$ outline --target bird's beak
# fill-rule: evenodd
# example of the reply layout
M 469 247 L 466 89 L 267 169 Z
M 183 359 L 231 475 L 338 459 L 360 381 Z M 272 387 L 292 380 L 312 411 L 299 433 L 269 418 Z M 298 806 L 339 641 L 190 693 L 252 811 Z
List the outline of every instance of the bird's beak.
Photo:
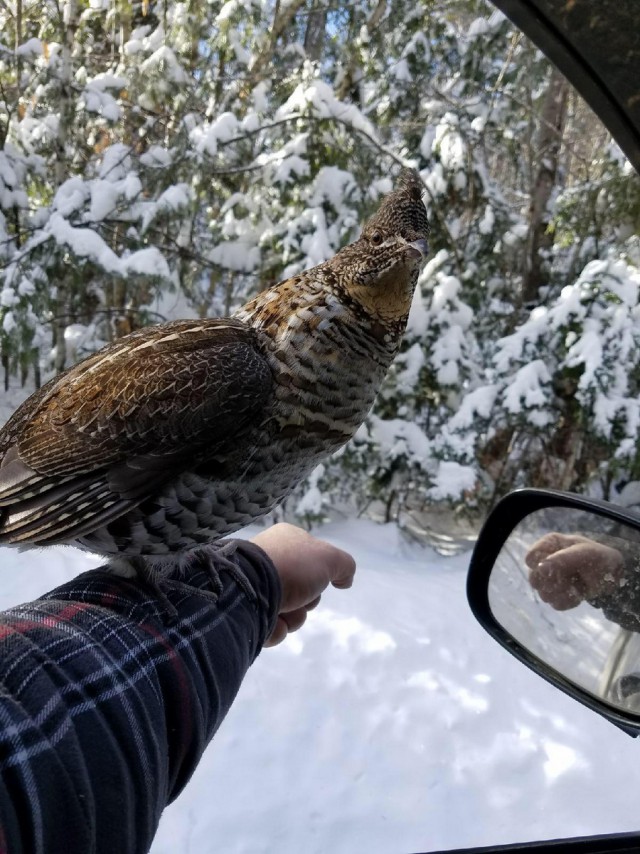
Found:
M 422 259 L 426 258 L 428 251 L 428 243 L 425 238 L 421 238 L 407 244 L 407 247 L 417 251 Z

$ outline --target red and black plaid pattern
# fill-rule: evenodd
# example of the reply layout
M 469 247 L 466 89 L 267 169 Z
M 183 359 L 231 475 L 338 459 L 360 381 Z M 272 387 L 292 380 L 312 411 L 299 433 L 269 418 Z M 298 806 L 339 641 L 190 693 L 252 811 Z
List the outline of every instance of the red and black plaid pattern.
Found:
M 0 613 L 0 852 L 32 854 L 70 854 L 147 852 L 164 808 L 181 791 L 233 701 L 244 676 L 275 624 L 281 592 L 276 571 L 264 552 L 249 542 L 235 541 L 231 557 L 226 549 L 210 551 L 210 565 L 189 568 L 173 589 L 170 579 L 163 589 L 176 613 L 144 586 L 99 569 L 87 572 L 36 601 Z M 197 591 L 218 589 L 217 602 Z

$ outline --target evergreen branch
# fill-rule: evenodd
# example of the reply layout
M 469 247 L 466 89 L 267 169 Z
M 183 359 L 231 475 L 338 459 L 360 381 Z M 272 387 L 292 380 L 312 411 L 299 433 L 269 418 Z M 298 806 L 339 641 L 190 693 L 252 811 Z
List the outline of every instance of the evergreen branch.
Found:
M 328 122 L 334 122 L 357 134 L 363 138 L 377 151 L 403 168 L 412 165 L 362 128 L 357 127 L 349 121 L 338 116 L 318 117 L 304 113 L 294 113 L 277 120 L 245 132 L 239 135 L 218 143 L 219 148 L 226 147 L 245 140 L 259 134 L 296 121 L 304 121 L 318 124 Z M 455 260 L 457 269 L 460 273 L 465 269 L 456 244 L 448 228 L 444 217 L 435 197 L 427 185 L 423 183 L 440 228 Z M 258 171 L 265 168 L 271 164 L 265 163 L 214 170 L 213 175 L 234 174 L 253 171 Z

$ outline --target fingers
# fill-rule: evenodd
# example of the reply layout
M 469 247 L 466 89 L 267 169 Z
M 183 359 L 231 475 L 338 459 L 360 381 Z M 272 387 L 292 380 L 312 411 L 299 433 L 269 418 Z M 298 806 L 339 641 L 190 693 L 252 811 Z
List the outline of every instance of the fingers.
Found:
M 307 618 L 307 612 L 317 605 L 320 600 L 320 596 L 316 600 L 307 607 L 300 608 L 290 612 L 278 615 L 276 626 L 270 637 L 265 643 L 265 647 L 271 647 L 279 644 L 286 638 L 288 634 L 301 628 L 304 624 Z
M 531 570 L 529 578 L 532 586 L 544 602 L 550 605 L 555 609 L 561 611 L 568 610 L 577 606 L 585 597 L 585 591 L 583 583 L 579 576 L 562 573 L 558 572 L 551 562 L 545 561 L 538 566 Z
M 334 548 L 335 555 L 334 561 L 331 565 L 331 584 L 338 589 L 347 589 L 352 586 L 356 569 L 356 564 L 354 558 L 348 553 L 338 548 Z
M 302 627 L 307 618 L 307 608 L 300 608 L 294 611 L 282 614 L 280 616 L 285 622 L 289 632 L 293 632 Z
M 281 643 L 286 637 L 288 633 L 288 627 L 283 617 L 279 615 L 277 619 L 276 625 L 270 637 L 265 641 L 264 646 L 267 647 L 272 647 Z
M 544 536 L 539 540 L 530 548 L 525 557 L 526 564 L 529 568 L 533 568 L 552 555 L 575 544 L 582 542 L 589 542 L 586 538 L 579 535 L 567 535 L 556 532 L 552 532 Z

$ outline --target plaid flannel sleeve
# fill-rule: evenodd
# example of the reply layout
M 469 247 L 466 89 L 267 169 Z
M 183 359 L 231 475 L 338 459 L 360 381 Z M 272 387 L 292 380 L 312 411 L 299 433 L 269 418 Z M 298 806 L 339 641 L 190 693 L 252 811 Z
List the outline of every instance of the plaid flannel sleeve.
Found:
M 174 581 L 163 582 L 164 602 L 146 586 L 102 570 L 89 571 L 38 600 L 0 614 L 0 852 L 32 854 L 71 854 L 147 852 L 164 808 L 181 791 L 231 705 L 246 672 L 275 625 L 281 592 L 276 570 L 261 548 L 235 539 Z

